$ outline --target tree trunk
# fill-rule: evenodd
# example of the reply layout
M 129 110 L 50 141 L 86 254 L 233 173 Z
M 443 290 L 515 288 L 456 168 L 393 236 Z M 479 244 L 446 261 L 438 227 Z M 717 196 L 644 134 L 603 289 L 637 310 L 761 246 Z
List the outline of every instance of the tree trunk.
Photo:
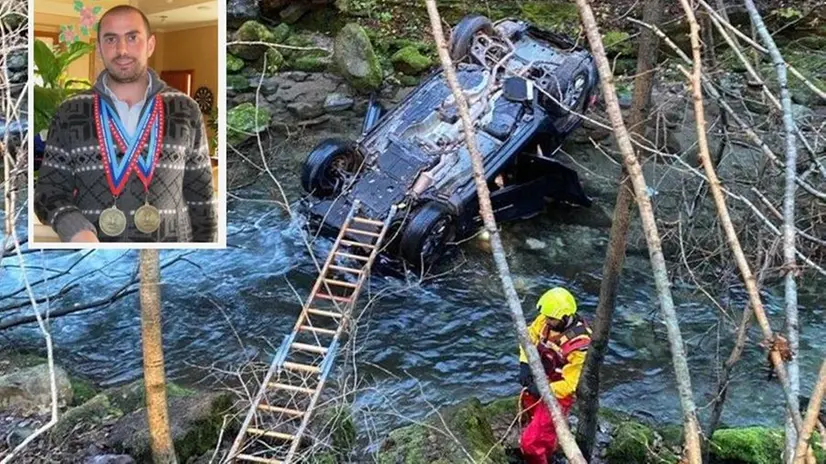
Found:
M 159 257 L 159 250 L 140 250 L 140 295 L 143 359 L 145 392 L 150 441 L 154 464 L 176 464 L 176 458 L 169 426 L 166 392 L 162 338 Z
M 577 428 L 577 440 L 586 458 L 590 459 L 595 439 L 599 406 L 600 369 L 605 357 L 609 341 L 618 288 L 626 250 L 628 229 L 633 198 L 633 187 L 624 169 L 620 177 L 607 250 L 604 264 L 598 304 L 593 324 L 592 342 L 588 352 L 577 392 L 579 407 L 579 424 Z M 649 105 L 654 74 L 653 70 L 658 58 L 659 41 L 655 33 L 647 29 L 643 29 L 641 34 L 638 56 L 637 68 L 629 120 L 631 131 L 643 137 L 646 125 L 645 110 Z M 660 23 L 660 0 L 646 0 L 644 5 L 643 20 L 648 23 Z
M 799 330 L 797 292 L 795 276 L 798 271 L 795 253 L 795 182 L 797 157 L 795 129 L 791 105 L 791 99 L 787 84 L 787 71 L 785 62 L 752 0 L 745 0 L 745 4 L 756 31 L 768 50 L 777 74 L 782 108 L 785 133 L 785 149 L 786 153 L 785 184 L 783 207 L 783 245 L 786 323 L 787 327 L 789 347 L 793 356 L 788 365 L 789 384 L 791 395 L 791 408 L 799 411 L 799 367 L 797 357 L 799 353 Z M 801 425 L 795 421 L 795 411 L 789 411 L 786 423 L 786 444 L 784 456 L 785 462 L 791 463 L 797 442 L 797 432 Z
M 623 121 L 615 91 L 610 64 L 605 54 L 604 46 L 591 8 L 587 0 L 575 0 L 589 42 L 598 67 L 607 110 L 622 156 L 625 167 L 632 181 L 649 251 L 651 264 L 663 318 L 667 329 L 669 342 L 682 411 L 685 434 L 685 443 L 687 464 L 701 464 L 700 430 L 698 421 L 684 345 L 670 289 L 670 283 L 663 253 L 659 234 L 647 190 L 647 186 L 627 130 Z
M 527 324 L 524 317 L 522 307 L 513 283 L 493 213 L 489 190 L 485 179 L 483 159 L 477 147 L 474 125 L 470 117 L 466 99 L 457 79 L 444 37 L 441 20 L 434 0 L 426 0 L 427 9 L 438 54 L 447 82 L 455 101 L 462 123 L 464 136 L 471 159 L 475 186 L 478 194 L 480 212 L 486 229 L 490 236 L 491 249 L 498 275 L 501 281 L 512 320 L 516 327 L 518 339 L 527 356 L 534 379 L 541 379 L 546 377 L 535 345 L 532 344 L 527 334 Z M 567 418 L 563 415 L 560 405 L 551 392 L 549 382 L 535 382 L 544 402 L 548 407 L 556 430 L 560 445 L 569 462 L 576 464 L 587 464 L 567 424 Z

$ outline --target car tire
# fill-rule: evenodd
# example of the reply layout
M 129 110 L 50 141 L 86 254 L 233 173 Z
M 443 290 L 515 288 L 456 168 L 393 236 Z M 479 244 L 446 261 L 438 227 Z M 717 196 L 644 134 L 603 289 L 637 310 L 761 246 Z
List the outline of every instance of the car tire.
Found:
M 495 34 L 492 22 L 486 17 L 481 15 L 468 15 L 463 18 L 451 31 L 448 47 L 450 57 L 455 62 L 460 61 L 467 57 L 474 37 L 477 32 L 484 31 L 489 34 Z
M 400 256 L 417 269 L 427 268 L 440 256 L 448 243 L 454 240 L 456 231 L 454 217 L 447 211 L 434 202 L 428 202 L 413 214 L 403 231 L 400 244 Z
M 580 59 L 568 59 L 563 62 L 555 73 L 556 81 L 550 85 L 549 92 L 557 101 L 562 101 L 573 91 L 572 87 L 579 86 L 579 92 L 569 106 L 576 113 L 582 113 L 586 109 L 586 103 L 591 91 L 590 86 L 590 74 L 588 66 Z M 561 135 L 565 135 L 577 127 L 581 118 L 578 114 L 569 113 L 565 108 L 553 101 L 548 101 L 548 110 L 554 119 L 554 125 L 557 132 Z M 564 89 L 560 87 L 566 85 Z
M 303 163 L 301 175 L 301 185 L 305 191 L 321 198 L 333 196 L 341 193 L 347 180 L 345 175 L 353 175 L 360 169 L 363 159 L 353 142 L 341 139 L 326 139 L 317 145 L 311 152 Z

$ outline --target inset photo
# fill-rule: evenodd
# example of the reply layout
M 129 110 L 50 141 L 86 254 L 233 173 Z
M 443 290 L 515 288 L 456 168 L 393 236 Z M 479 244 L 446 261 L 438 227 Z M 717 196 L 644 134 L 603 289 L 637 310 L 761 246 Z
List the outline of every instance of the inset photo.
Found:
M 223 61 L 219 17 L 223 17 L 223 0 L 143 0 L 139 1 L 35 0 L 31 67 L 33 128 L 30 158 L 30 246 L 45 248 L 224 248 L 226 241 L 225 164 L 219 144 L 220 71 Z

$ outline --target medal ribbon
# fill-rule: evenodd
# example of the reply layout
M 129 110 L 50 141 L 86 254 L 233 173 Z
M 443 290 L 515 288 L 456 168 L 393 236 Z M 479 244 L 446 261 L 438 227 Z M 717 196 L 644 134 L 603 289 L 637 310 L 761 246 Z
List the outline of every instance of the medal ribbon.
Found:
M 164 119 L 163 103 L 160 95 L 149 101 L 149 107 L 139 122 L 138 129 L 133 137 L 128 136 L 116 112 L 99 95 L 95 95 L 94 105 L 95 109 L 96 128 L 104 166 L 110 190 L 116 198 L 125 187 L 132 170 L 136 171 L 147 192 L 162 146 Z M 116 145 L 125 155 L 119 159 L 116 154 Z M 149 141 L 149 149 L 146 155 L 141 154 Z

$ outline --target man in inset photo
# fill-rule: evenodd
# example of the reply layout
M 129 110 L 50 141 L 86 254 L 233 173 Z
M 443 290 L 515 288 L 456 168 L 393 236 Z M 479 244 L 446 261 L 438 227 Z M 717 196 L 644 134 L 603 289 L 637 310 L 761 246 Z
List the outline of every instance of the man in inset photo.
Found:
M 145 14 L 133 6 L 119 5 L 105 12 L 98 23 L 97 50 L 105 68 L 98 76 L 92 89 L 69 97 L 59 106 L 48 131 L 45 153 L 35 185 L 34 210 L 39 220 L 54 229 L 62 242 L 213 242 L 217 240 L 216 202 L 207 133 L 199 104 L 187 95 L 167 85 L 147 64 L 156 47 L 156 39 Z

